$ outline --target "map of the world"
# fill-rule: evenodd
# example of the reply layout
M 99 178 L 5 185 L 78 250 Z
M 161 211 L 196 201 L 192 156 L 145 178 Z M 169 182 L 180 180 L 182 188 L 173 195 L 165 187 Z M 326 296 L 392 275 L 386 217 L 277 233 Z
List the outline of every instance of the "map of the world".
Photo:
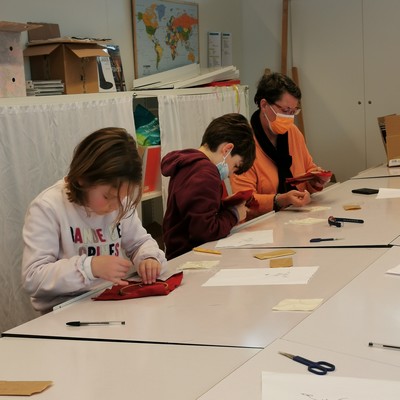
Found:
M 192 3 L 187 3 L 167 1 L 143 0 L 135 0 L 133 8 L 135 51 L 135 77 L 138 78 L 190 64 L 199 62 L 198 4 Z

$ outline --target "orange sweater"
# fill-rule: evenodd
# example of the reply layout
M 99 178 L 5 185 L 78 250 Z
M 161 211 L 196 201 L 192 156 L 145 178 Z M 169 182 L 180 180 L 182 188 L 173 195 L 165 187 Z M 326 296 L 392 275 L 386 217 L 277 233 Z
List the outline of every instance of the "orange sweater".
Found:
M 256 158 L 254 164 L 249 170 L 241 175 L 231 174 L 230 179 L 233 193 L 239 191 L 252 189 L 254 192 L 254 196 L 259 203 L 259 208 L 257 213 L 248 214 L 248 218 L 253 218 L 259 215 L 269 212 L 273 210 L 273 198 L 277 191 L 279 181 L 277 168 L 275 164 L 262 150 L 256 139 Z M 307 149 L 304 138 L 297 126 L 293 125 L 288 132 L 288 139 L 289 153 L 292 157 L 292 165 L 290 169 L 294 177 L 315 169 L 317 167 Z M 306 188 L 310 193 L 317 192 L 309 183 L 303 183 L 296 186 L 299 191 L 304 191 Z

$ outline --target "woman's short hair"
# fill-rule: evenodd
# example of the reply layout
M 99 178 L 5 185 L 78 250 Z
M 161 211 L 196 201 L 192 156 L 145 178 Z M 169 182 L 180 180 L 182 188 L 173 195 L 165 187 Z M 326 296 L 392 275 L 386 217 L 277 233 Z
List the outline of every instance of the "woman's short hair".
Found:
M 270 104 L 274 104 L 281 98 L 284 93 L 288 93 L 300 101 L 301 99 L 301 90 L 292 79 L 285 75 L 280 73 L 273 73 L 269 74 L 264 74 L 259 81 L 257 87 L 257 91 L 254 98 L 254 102 L 260 107 L 260 103 L 263 98 Z

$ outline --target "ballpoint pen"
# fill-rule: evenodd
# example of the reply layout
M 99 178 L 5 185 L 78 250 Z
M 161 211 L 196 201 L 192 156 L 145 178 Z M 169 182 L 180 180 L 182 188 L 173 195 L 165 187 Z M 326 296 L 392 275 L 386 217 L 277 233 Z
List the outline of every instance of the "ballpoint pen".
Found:
M 91 322 L 73 321 L 69 321 L 71 322 L 67 322 L 66 325 L 71 326 L 81 326 L 100 325 L 125 325 L 125 321 L 97 321 Z
M 320 242 L 325 241 L 329 241 L 342 240 L 345 238 L 312 238 L 311 240 L 310 238 L 310 243 Z
M 364 220 L 360 219 L 346 218 L 338 217 L 334 217 L 332 216 L 328 218 L 331 218 L 336 221 L 341 222 L 359 223 L 364 223 Z

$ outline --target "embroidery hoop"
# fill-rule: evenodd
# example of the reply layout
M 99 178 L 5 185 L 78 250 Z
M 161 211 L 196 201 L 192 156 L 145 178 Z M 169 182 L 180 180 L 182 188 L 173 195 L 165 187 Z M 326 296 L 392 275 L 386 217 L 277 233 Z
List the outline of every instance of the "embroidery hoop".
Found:
M 168 283 L 164 282 L 156 282 L 150 285 L 146 285 L 142 283 L 144 282 L 137 282 L 123 287 L 119 290 L 118 294 L 121 296 L 124 296 L 130 293 L 132 293 L 136 290 L 129 290 L 129 288 L 143 287 L 147 286 L 149 287 L 153 285 L 162 285 L 166 288 L 164 289 L 168 289 Z

